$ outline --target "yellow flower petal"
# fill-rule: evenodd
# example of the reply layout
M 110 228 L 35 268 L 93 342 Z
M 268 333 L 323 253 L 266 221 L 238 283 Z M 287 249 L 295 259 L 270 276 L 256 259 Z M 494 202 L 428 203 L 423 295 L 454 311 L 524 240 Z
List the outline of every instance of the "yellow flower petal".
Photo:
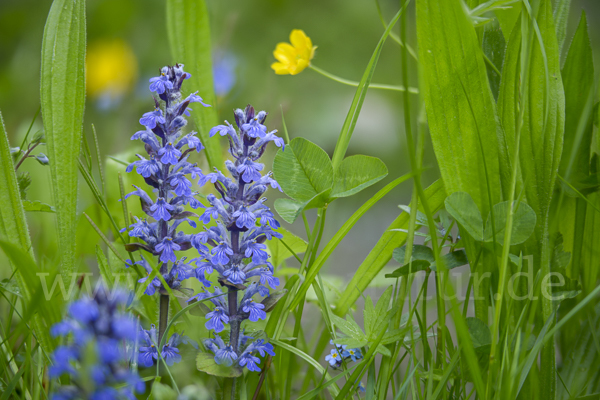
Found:
M 296 29 L 291 32 L 290 37 L 290 42 L 297 50 L 302 51 L 313 46 L 310 40 L 302 30 Z
M 273 54 L 275 58 L 279 61 L 283 63 L 294 63 L 297 57 L 297 53 L 295 49 L 290 44 L 286 43 L 279 43 L 276 48 Z
M 281 75 L 285 75 L 290 74 L 290 72 L 286 64 L 280 63 L 281 62 L 276 62 L 272 64 L 271 67 L 275 72 L 276 74 Z
M 297 64 L 294 69 L 290 72 L 292 74 L 290 75 L 295 75 L 301 72 L 309 65 L 309 61 L 304 59 L 299 59 L 301 60 L 298 60 Z

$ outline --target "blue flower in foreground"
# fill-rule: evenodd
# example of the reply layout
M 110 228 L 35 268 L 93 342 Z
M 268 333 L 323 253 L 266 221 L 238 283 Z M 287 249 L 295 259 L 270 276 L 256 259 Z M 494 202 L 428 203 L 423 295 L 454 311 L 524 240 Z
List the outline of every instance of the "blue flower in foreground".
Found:
M 249 299 L 245 301 L 245 302 L 242 308 L 244 312 L 249 313 L 249 317 L 248 317 L 250 321 L 256 322 L 260 319 L 262 320 L 266 319 L 266 313 L 264 310 L 265 306 L 260 303 L 255 303 L 253 299 Z
M 161 70 L 161 75 L 157 77 L 150 78 L 149 82 L 150 82 L 149 90 L 155 92 L 158 94 L 163 94 L 167 90 L 173 89 L 173 83 L 169 79 L 167 75 L 168 71 L 168 67 L 163 67 Z
M 69 316 L 63 321 L 53 326 L 50 333 L 54 336 L 73 336 L 69 344 L 57 347 L 52 356 L 52 364 L 49 369 L 50 378 L 55 378 L 66 374 L 70 375 L 70 385 L 59 386 L 57 392 L 52 395 L 51 399 L 79 399 L 83 398 L 98 399 L 108 398 L 113 399 L 134 399 L 134 392 L 143 392 L 145 386 L 137 374 L 130 371 L 127 365 L 127 353 L 124 345 L 128 343 L 131 345 L 136 336 L 136 325 L 130 316 L 121 312 L 129 296 L 125 293 L 116 289 L 111 292 L 101 286 L 91 298 L 83 298 L 72 303 L 69 308 Z M 80 371 L 91 371 L 92 381 L 80 374 Z M 96 356 L 91 358 L 87 356 L 90 350 L 95 351 Z
M 229 323 L 229 318 L 225 311 L 222 307 L 216 307 L 213 311 L 206 314 L 206 318 L 209 320 L 205 323 L 205 327 L 210 330 L 211 329 L 215 330 L 216 333 L 221 332 L 224 328 L 224 324 Z
M 261 369 L 257 364 L 261 363 L 259 358 L 254 356 L 250 352 L 246 352 L 244 353 L 243 353 L 239 360 L 239 365 L 243 367 L 243 366 L 247 366 L 248 370 L 253 371 L 260 372 Z

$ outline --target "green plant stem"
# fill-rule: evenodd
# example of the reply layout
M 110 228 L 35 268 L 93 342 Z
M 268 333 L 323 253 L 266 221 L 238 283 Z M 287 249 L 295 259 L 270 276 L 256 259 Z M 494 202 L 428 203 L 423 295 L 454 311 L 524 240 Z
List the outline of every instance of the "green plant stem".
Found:
M 169 305 L 170 296 L 167 294 L 160 294 L 159 320 L 159 329 L 158 342 L 161 343 L 163 336 L 166 332 L 165 331 L 168 323 Z
M 354 87 L 358 87 L 360 84 L 359 82 L 345 79 L 332 74 L 320 68 L 310 64 L 309 68 L 326 77 L 336 82 L 341 83 L 345 85 Z M 384 84 L 376 84 L 372 83 L 367 86 L 371 89 L 389 90 L 394 91 L 406 92 L 405 86 L 401 86 Z M 408 92 L 414 94 L 418 94 L 419 92 L 417 88 L 412 87 L 408 87 Z

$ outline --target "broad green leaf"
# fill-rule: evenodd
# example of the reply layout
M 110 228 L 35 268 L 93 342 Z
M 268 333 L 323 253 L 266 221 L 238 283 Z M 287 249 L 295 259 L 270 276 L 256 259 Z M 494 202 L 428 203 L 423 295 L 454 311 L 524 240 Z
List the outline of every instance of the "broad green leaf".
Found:
M 22 251 L 25 251 L 33 260 L 33 250 L 24 211 L 22 206 L 20 192 L 14 167 L 10 153 L 10 147 L 1 112 L 0 115 L 0 205 L 0 240 L 6 241 Z M 16 255 L 15 262 L 9 262 L 10 267 L 15 274 L 23 301 L 27 305 L 31 302 L 33 295 L 32 282 L 38 281 L 35 275 L 37 268 L 33 262 L 34 269 L 30 271 Z M 43 349 L 49 354 L 53 348 L 53 343 L 50 338 L 48 328 L 43 324 L 43 315 L 35 314 L 32 320 L 32 326 Z M 12 258 L 7 254 L 10 261 Z
M 521 10 L 521 2 L 518 2 L 511 4 L 507 7 L 499 8 L 494 11 L 500 25 L 502 32 L 504 36 L 505 40 L 508 40 L 514 27 L 519 19 L 520 14 Z
M 333 182 L 333 168 L 330 159 L 326 152 L 317 145 L 303 138 L 295 138 L 287 145 L 285 150 L 279 150 L 276 155 L 273 164 L 273 170 L 274 176 L 286 195 L 295 200 L 302 203 L 308 202 L 319 194 L 332 188 Z
M 502 195 L 509 188 L 510 169 L 503 131 L 497 122 L 494 98 L 490 89 L 482 50 L 474 26 L 466 14 L 461 0 L 417 0 L 417 35 L 419 47 L 419 57 L 425 89 L 425 102 L 431 137 L 443 182 L 447 193 L 468 192 L 485 216 L 492 205 L 503 200 Z
M 42 46 L 41 69 L 41 105 L 45 136 L 50 161 L 50 167 L 54 204 L 56 209 L 57 233 L 62 275 L 66 277 L 75 270 L 78 181 L 78 163 L 81 147 L 83 129 L 82 129 L 85 99 L 85 75 L 86 29 L 85 0 L 54 0 L 45 25 Z
M 228 366 L 221 364 L 216 364 L 214 354 L 210 353 L 199 352 L 196 358 L 196 365 L 197 369 L 210 375 L 221 377 L 230 378 L 238 377 L 242 375 L 242 369 L 234 365 Z
M 354 320 L 350 314 L 347 314 L 345 320 L 342 318 L 335 315 L 332 315 L 333 322 L 338 329 L 347 337 L 335 340 L 336 343 L 343 344 L 350 344 L 355 347 L 361 347 L 367 344 L 367 338 L 365 334 L 362 330 Z M 346 338 L 351 339 L 353 341 L 346 340 Z
M 515 209 L 513 216 L 512 228 L 510 244 L 513 245 L 520 244 L 526 241 L 534 231 L 536 224 L 536 215 L 533 209 L 527 204 L 522 202 L 517 205 L 515 201 L 514 205 Z M 487 222 L 485 227 L 484 238 L 485 241 L 493 241 L 494 237 L 492 227 L 495 226 L 496 230 L 495 235 L 496 241 L 501 244 L 504 242 L 506 223 L 510 206 L 507 201 L 494 205 L 494 224 L 491 223 L 491 212 L 488 216 Z
M 475 349 L 485 346 L 491 345 L 492 339 L 490 330 L 488 326 L 482 321 L 476 318 L 469 317 L 465 320 Z
M 471 237 L 477 241 L 483 241 L 484 226 L 482 218 L 478 207 L 469 194 L 465 192 L 455 192 L 448 196 L 445 201 L 446 210 Z
M 583 121 L 583 130 L 579 131 L 578 126 L 582 118 L 586 118 L 585 111 L 587 103 L 593 100 L 590 96 L 594 87 L 594 70 L 592 50 L 587 30 L 586 14 L 582 12 L 579 24 L 570 46 L 561 75 L 563 79 L 565 98 L 565 129 L 563 151 L 559 168 L 559 174 L 572 183 L 576 180 L 583 180 L 590 174 L 590 150 L 592 138 L 592 112 L 587 113 L 587 121 Z
M 222 168 L 223 159 L 218 138 L 209 138 L 208 134 L 211 128 L 218 124 L 217 103 L 214 91 L 209 14 L 204 0 L 166 0 L 166 12 L 167 32 L 174 64 L 175 63 L 185 64 L 185 70 L 193 76 L 183 84 L 183 90 L 190 93 L 196 91 L 210 107 L 206 108 L 196 103 L 191 113 L 193 117 L 202 142 L 205 147 L 205 153 L 210 167 Z
M 357 269 L 337 303 L 335 310 L 336 315 L 345 315 L 352 306 L 371 282 L 387 264 L 392 257 L 394 249 L 404 244 L 406 240 L 406 233 L 401 231 L 396 231 L 393 229 L 407 229 L 409 224 L 409 213 L 401 213 L 388 227 L 381 237 Z M 446 195 L 442 180 L 438 180 L 425 190 L 426 199 L 432 212 L 434 213 L 440 210 L 443 206 Z
M 47 212 L 54 213 L 57 211 L 52 206 L 41 202 L 41 201 L 37 200 L 33 201 L 27 200 L 23 200 L 22 203 L 23 203 L 23 207 L 25 211 L 34 212 Z
M 335 176 L 333 188 L 331 194 L 331 198 L 345 197 L 353 195 L 383 179 L 388 173 L 387 167 L 380 159 L 363 155 L 356 155 L 345 158 L 335 172 Z
M 271 256 L 270 261 L 272 265 L 276 268 L 285 260 L 293 256 L 289 249 L 291 249 L 297 256 L 305 252 L 307 245 L 306 241 L 281 227 L 276 230 L 284 237 L 280 239 L 276 239 L 266 242 Z

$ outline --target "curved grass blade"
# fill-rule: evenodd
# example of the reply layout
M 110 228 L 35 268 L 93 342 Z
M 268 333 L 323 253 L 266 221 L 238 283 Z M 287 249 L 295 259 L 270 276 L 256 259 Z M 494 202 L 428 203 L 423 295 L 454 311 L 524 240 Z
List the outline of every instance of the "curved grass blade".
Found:
M 57 211 L 57 233 L 62 275 L 68 277 L 75 269 L 78 181 L 78 160 L 81 148 L 85 94 L 85 62 L 86 40 L 85 0 L 54 0 L 45 25 L 42 46 L 41 77 L 41 106 L 50 166 L 54 204 Z
M 198 91 L 204 102 L 212 106 L 207 108 L 196 104 L 191 113 L 194 119 L 202 142 L 205 147 L 206 155 L 210 168 L 216 167 L 221 168 L 223 162 L 219 140 L 209 140 L 208 134 L 210 129 L 218 124 L 218 119 L 212 69 L 209 19 L 206 5 L 204 0 L 168 0 L 166 4 L 167 30 L 172 55 L 174 62 L 186 64 L 186 70 L 196 78 L 186 88 L 191 92 Z

